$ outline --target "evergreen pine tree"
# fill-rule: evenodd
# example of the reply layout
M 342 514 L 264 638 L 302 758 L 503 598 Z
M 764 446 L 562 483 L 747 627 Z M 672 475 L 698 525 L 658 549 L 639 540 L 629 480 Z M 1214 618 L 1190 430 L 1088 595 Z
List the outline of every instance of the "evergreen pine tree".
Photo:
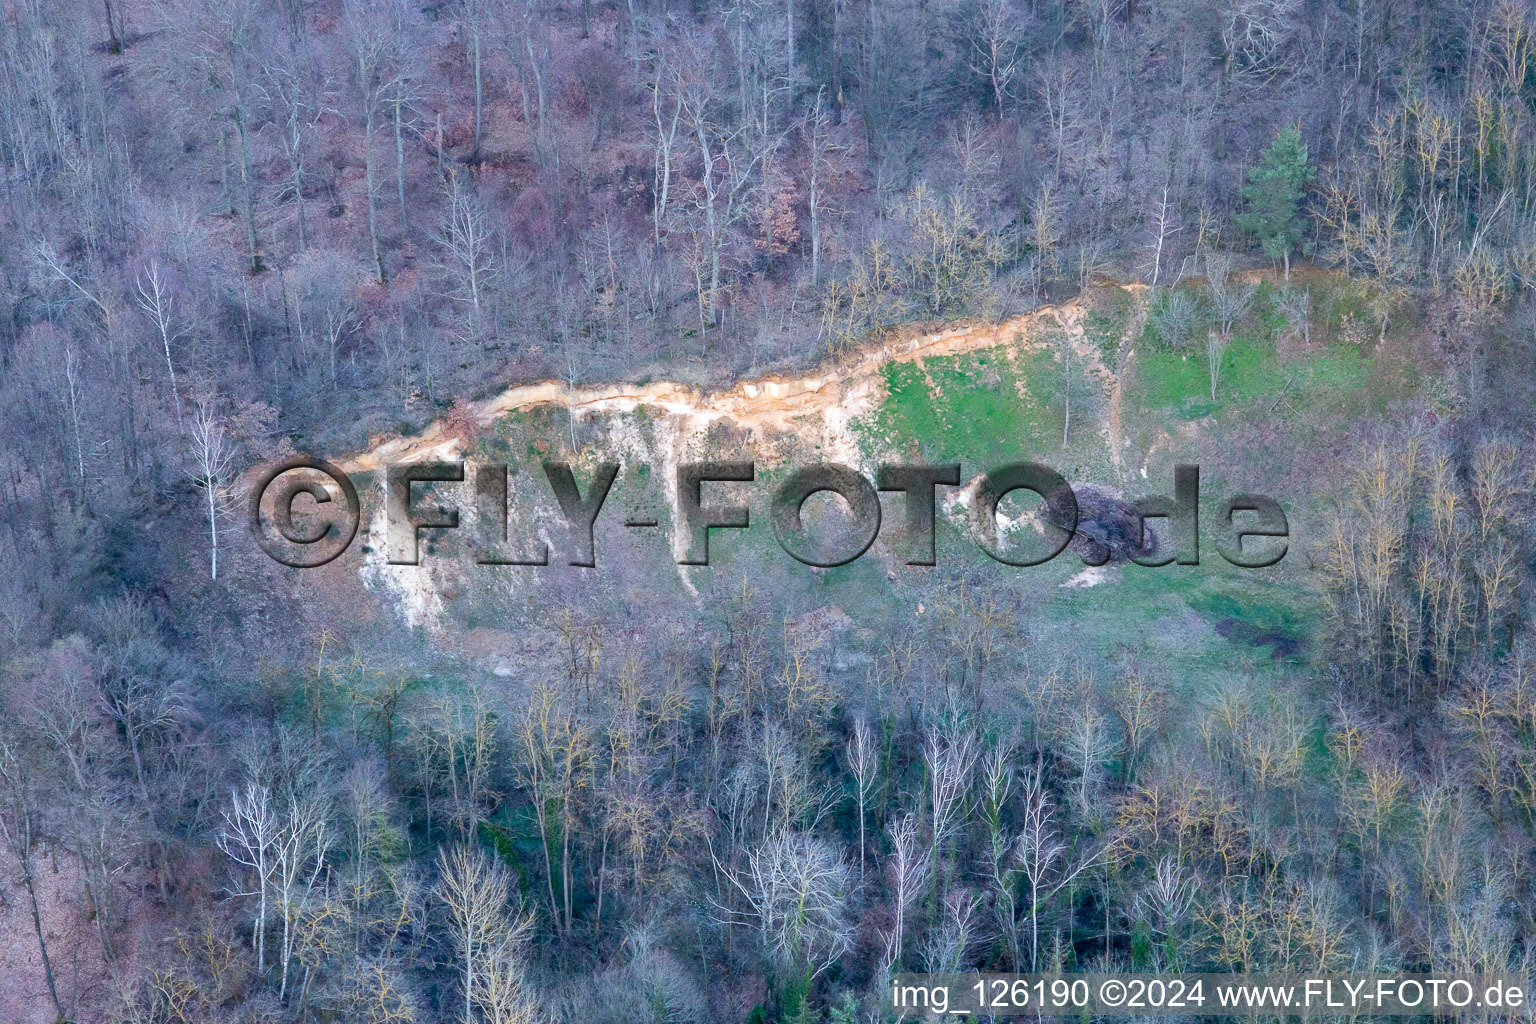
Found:
M 1315 176 L 1315 169 L 1309 164 L 1307 147 L 1301 139 L 1299 127 L 1290 124 L 1281 130 L 1272 144 L 1263 154 L 1259 164 L 1250 170 L 1248 184 L 1241 190 L 1249 210 L 1236 218 L 1241 229 L 1256 236 L 1269 258 L 1283 260 L 1286 281 L 1289 281 L 1289 254 L 1300 244 L 1304 223 L 1299 209 L 1304 188 Z

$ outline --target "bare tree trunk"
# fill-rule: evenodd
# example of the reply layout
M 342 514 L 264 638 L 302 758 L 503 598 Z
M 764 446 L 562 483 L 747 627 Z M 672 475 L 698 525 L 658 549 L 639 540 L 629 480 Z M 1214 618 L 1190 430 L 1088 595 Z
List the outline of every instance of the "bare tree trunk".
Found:
M 397 87 L 393 105 L 393 121 L 396 163 L 397 192 L 401 210 L 402 228 L 409 229 L 409 216 L 406 198 L 405 175 L 405 151 L 403 143 L 403 97 Z
M 795 17 L 795 6 L 796 0 L 785 0 L 786 40 L 786 51 L 785 60 L 786 70 L 792 89 L 793 83 L 797 43 Z M 791 102 L 794 96 L 791 92 Z
M 243 210 L 251 273 L 260 273 L 263 269 L 259 248 L 255 217 L 254 172 L 251 162 L 250 149 L 242 103 L 237 99 L 232 115 L 239 143 L 239 166 L 243 197 Z
M 483 84 L 481 50 L 481 32 L 478 24 L 472 28 L 472 55 L 474 90 L 474 143 L 471 158 L 472 162 L 479 161 L 482 137 L 483 94 Z
M 542 162 L 545 155 L 546 90 L 542 66 L 533 47 L 533 24 L 530 5 L 530 16 L 525 19 L 523 38 L 530 69 L 534 76 L 537 119 L 535 135 L 535 148 Z
M 75 441 L 79 482 L 83 487 L 85 479 L 83 460 L 83 446 L 79 410 L 79 383 L 77 377 L 78 363 L 71 346 L 65 345 L 65 369 L 71 420 Z
M 38 796 L 32 788 L 32 766 L 27 760 L 27 753 L 0 739 L 0 783 L 4 783 L 7 806 L 0 808 L 0 836 L 16 859 L 29 897 L 31 913 L 48 991 L 58 1020 L 66 1018 L 59 999 L 36 894 L 32 855 L 38 828 Z
M 370 239 L 377 280 L 380 285 L 387 285 L 387 280 L 379 241 L 377 221 L 376 171 L 376 160 L 373 139 L 375 124 L 375 115 L 374 104 L 370 95 L 367 101 L 367 109 L 365 113 L 365 187 L 367 195 L 367 210 Z
M 217 580 L 218 540 L 216 502 L 216 497 L 212 487 L 209 487 L 207 496 L 208 500 L 208 517 L 210 529 L 211 574 L 210 579 Z M 135 758 L 139 757 L 136 749 Z M 141 773 L 141 786 L 142 784 L 142 768 Z
M 606 884 L 606 865 L 609 842 L 609 834 L 605 825 L 603 831 L 603 837 L 598 872 L 598 890 L 593 929 L 594 938 L 600 935 L 602 915 Z
M 811 178 L 809 196 L 809 208 L 811 232 L 811 273 L 813 290 L 819 285 L 819 257 L 820 245 L 818 180 L 813 170 Z
M 560 908 L 555 893 L 553 878 L 553 869 L 547 805 L 545 794 L 535 791 L 536 817 L 546 862 L 546 882 L 552 916 L 557 923 L 560 919 Z
M 570 795 L 567 793 L 562 814 L 562 873 L 564 908 L 563 934 L 569 935 L 572 918 L 572 874 L 570 866 L 570 838 L 572 827 L 570 820 Z
M 830 84 L 834 103 L 840 110 L 844 104 L 841 86 L 841 69 L 840 54 L 842 30 L 842 19 L 844 0 L 832 0 L 832 16 L 833 20 L 830 62 Z
M 20 856 L 24 884 L 29 896 L 31 914 L 38 943 L 47 986 L 51 1000 L 59 1020 L 64 1020 L 66 1016 L 63 1012 L 57 991 L 54 974 L 41 921 L 31 863 L 30 850 Z
M 297 216 L 297 223 L 300 251 L 307 249 L 307 229 L 302 191 L 302 176 L 303 172 L 302 157 L 295 159 L 293 166 L 293 185 Z
M 1225 131 L 1227 104 L 1231 63 L 1233 58 L 1229 50 L 1224 56 L 1219 77 L 1216 117 L 1216 144 L 1215 155 L 1217 160 L 1224 160 L 1226 156 L 1226 135 Z
M 105 12 L 105 17 L 109 35 L 109 49 L 112 54 L 120 54 L 122 50 L 122 43 L 118 34 L 111 0 L 103 0 Z

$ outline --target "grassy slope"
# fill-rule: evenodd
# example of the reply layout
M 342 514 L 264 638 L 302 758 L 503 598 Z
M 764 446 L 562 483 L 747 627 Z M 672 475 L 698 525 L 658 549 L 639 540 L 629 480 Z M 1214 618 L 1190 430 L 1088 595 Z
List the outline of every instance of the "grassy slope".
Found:
M 1060 441 L 1061 412 L 1036 385 L 1051 357 L 1041 354 L 1013 362 L 976 355 L 887 367 L 888 400 L 862 424 L 870 451 L 894 447 L 911 456 L 963 461 L 967 472 L 1019 458 L 1036 458 L 1076 481 L 1126 491 L 1126 496 L 1170 491 L 1173 461 L 1195 461 L 1202 465 L 1202 560 L 1200 566 L 1111 567 L 1105 583 L 1084 589 L 1060 586 L 1083 567 L 1069 551 L 1046 566 L 1018 569 L 992 565 L 950 523 L 939 549 L 966 566 L 1029 589 L 1035 597 L 1031 633 L 1047 656 L 1090 649 L 1106 655 L 1121 646 L 1140 651 L 1192 688 L 1222 673 L 1280 671 L 1303 655 L 1286 650 L 1285 638 L 1307 638 L 1321 611 L 1302 552 L 1322 494 L 1297 492 L 1287 486 L 1316 454 L 1320 438 L 1336 438 L 1358 419 L 1405 398 L 1416 376 L 1406 364 L 1385 375 L 1370 354 L 1340 339 L 1346 333 L 1326 323 L 1315 328 L 1313 347 L 1303 355 L 1281 356 L 1278 346 L 1281 325 L 1266 287 L 1228 349 L 1213 403 L 1203 353 L 1163 351 L 1150 331 L 1140 337 L 1122 370 L 1121 418 L 1126 462 L 1137 453 L 1149 456 L 1146 480 L 1131 467 L 1117 480 L 1100 415 L 1084 417 L 1064 449 Z M 1290 515 L 1294 542 L 1286 560 L 1271 570 L 1242 570 L 1231 566 L 1216 552 L 1217 513 L 1225 493 L 1258 489 L 1281 500 Z M 1123 302 L 1111 301 L 1109 310 L 1088 317 L 1089 337 L 1098 334 L 1108 360 L 1118 361 L 1117 343 L 1128 319 Z M 1344 304 L 1323 285 L 1315 285 L 1314 306 L 1330 309 Z

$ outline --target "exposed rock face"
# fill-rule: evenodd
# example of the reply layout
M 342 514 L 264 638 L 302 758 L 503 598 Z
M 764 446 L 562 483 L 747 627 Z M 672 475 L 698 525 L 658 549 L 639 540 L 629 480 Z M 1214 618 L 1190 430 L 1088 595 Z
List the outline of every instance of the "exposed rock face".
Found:
M 732 459 L 750 458 L 767 468 L 794 459 L 845 464 L 873 481 L 882 461 L 910 462 L 913 444 L 936 439 L 875 434 L 873 414 L 891 399 L 888 365 L 916 364 L 934 402 L 942 402 L 941 388 L 926 376 L 926 361 L 986 352 L 988 363 L 1005 361 L 1016 368 L 1042 345 L 1041 329 L 1066 332 L 1086 365 L 1103 374 L 1096 343 L 1084 334 L 1085 303 L 1074 299 L 992 324 L 963 324 L 931 333 L 895 332 L 799 376 L 770 376 L 715 390 L 674 382 L 621 382 L 580 388 L 556 381 L 519 384 L 461 409 L 412 436 L 377 437 L 362 452 L 329 455 L 343 473 L 372 475 L 356 546 L 363 552 L 363 582 L 388 589 L 410 626 L 441 627 L 451 594 L 484 585 L 461 577 L 473 560 L 435 559 L 418 566 L 397 566 L 387 562 L 386 466 L 475 457 L 482 430 L 495 442 L 517 435 L 507 449 L 515 463 L 527 438 L 516 432 L 539 419 L 522 415 L 547 407 L 563 408 L 573 423 L 582 422 L 587 443 L 582 458 L 610 459 L 655 481 L 673 481 L 678 465 L 726 451 Z M 1080 513 L 1072 550 L 1089 558 L 1119 562 L 1157 549 L 1156 537 L 1141 538 L 1133 507 L 1108 494 L 1083 486 L 1077 492 Z M 559 538 L 543 528 L 561 516 L 538 472 L 514 477 L 509 498 L 537 542 L 558 546 Z M 680 521 L 675 487 L 653 483 L 644 496 L 648 512 L 675 545 L 666 571 L 675 573 L 683 589 L 696 598 L 693 569 L 677 560 L 675 523 Z M 964 516 L 963 490 L 943 489 L 945 515 Z M 502 599 L 533 584 L 509 573 L 497 580 Z M 963 460 L 968 473 L 986 471 L 974 454 L 955 450 L 942 455 Z M 253 467 L 242 477 L 242 488 L 255 484 L 262 467 Z M 1114 465 L 1120 462 L 1112 430 L 1105 430 Z M 1019 400 L 1031 397 L 1021 377 Z
M 778 433 L 808 438 L 808 431 L 837 434 L 849 419 L 865 413 L 885 398 L 880 369 L 891 363 L 919 363 L 925 359 L 996 350 L 1029 351 L 1038 346 L 1032 335 L 1041 320 L 1066 329 L 1074 338 L 1082 339 L 1083 302 L 1076 300 L 1042 307 L 998 324 L 967 324 L 927 334 L 881 340 L 805 377 L 774 377 L 742 382 L 722 391 L 702 391 L 678 382 L 621 383 L 574 389 L 559 380 L 517 385 L 468 408 L 475 422 L 486 428 L 506 414 L 545 405 L 562 406 L 581 418 L 644 409 L 679 422 L 679 436 L 699 434 L 721 421 L 763 438 Z M 420 462 L 457 457 L 463 445 L 442 420 L 415 437 L 376 438 L 367 451 L 332 459 L 346 472 L 377 471 L 387 464 Z M 1084 358 L 1091 358 L 1090 343 L 1082 342 Z

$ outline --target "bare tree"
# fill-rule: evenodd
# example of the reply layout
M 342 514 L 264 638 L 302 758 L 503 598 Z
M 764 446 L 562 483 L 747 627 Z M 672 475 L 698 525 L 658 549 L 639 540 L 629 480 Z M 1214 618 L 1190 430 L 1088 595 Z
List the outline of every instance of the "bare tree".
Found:
M 1030 214 L 1031 226 L 1028 241 L 1033 251 L 1029 261 L 1033 295 L 1039 300 L 1046 281 L 1056 277 L 1058 250 L 1063 234 L 1062 215 L 1054 183 L 1042 180 L 1037 190 L 1030 200 Z
M 1149 320 L 1164 345 L 1173 350 L 1182 350 L 1189 343 L 1191 334 L 1202 320 L 1200 307 L 1196 299 L 1188 290 L 1174 288 L 1163 291 L 1153 301 L 1153 307 L 1149 315 Z
M 187 716 L 188 700 L 174 660 L 160 638 L 158 622 L 147 603 L 131 595 L 104 600 L 91 608 L 87 620 L 95 640 L 92 661 L 99 707 L 113 727 L 113 733 L 127 743 L 142 812 L 149 821 L 158 823 L 162 818 L 162 805 L 151 791 L 149 770 L 156 755 L 164 756 Z M 159 868 L 157 878 L 162 898 L 166 898 L 170 869 L 168 840 L 162 832 L 157 840 Z
M 1101 396 L 1102 392 L 1084 359 L 1077 351 L 1076 341 L 1071 332 L 1059 321 L 1051 320 L 1045 328 L 1046 344 L 1054 358 L 1054 366 L 1045 383 L 1050 396 L 1060 403 L 1063 414 L 1062 446 L 1067 447 L 1075 407 L 1080 414 L 1092 407 L 1096 398 Z
M 476 162 L 480 159 L 482 136 L 484 92 L 483 79 L 483 47 L 485 34 L 489 31 L 492 15 L 490 0 L 469 0 L 463 6 L 462 22 L 466 31 L 466 44 L 471 66 L 473 90 L 474 116 L 473 148 L 470 155 L 471 162 Z
M 1003 938 L 1009 945 L 1015 967 L 1022 961 L 1019 931 L 1017 882 L 1019 873 L 1014 862 L 1015 837 L 1006 829 L 1005 812 L 1015 781 L 1014 759 L 1018 750 L 1011 741 L 995 744 L 984 756 L 981 769 L 982 781 L 979 815 L 987 830 L 986 866 L 988 870 L 987 881 L 993 895 L 992 908 Z
M 94 311 L 114 371 L 125 375 L 128 371 L 126 347 L 116 345 L 118 301 L 111 291 L 99 284 L 92 284 L 85 275 L 71 269 L 51 241 L 40 237 L 32 248 L 32 254 L 38 265 L 50 278 L 67 285 L 73 292 L 86 300 Z M 62 403 L 69 418 L 74 441 L 78 482 L 83 484 L 85 476 L 85 452 L 82 410 L 86 395 L 82 374 L 83 363 L 70 340 L 64 342 Z M 121 392 L 123 399 L 125 468 L 131 469 L 137 447 L 133 388 L 127 387 Z
M 832 138 L 832 119 L 824 106 L 822 91 L 818 91 L 813 108 L 802 126 L 806 147 L 807 210 L 810 222 L 811 256 L 811 284 L 813 289 L 819 287 L 822 232 L 822 219 L 830 210 L 828 179 L 833 170 L 835 157 L 846 150 Z
M 1130 665 L 1110 689 L 1109 698 L 1112 709 L 1121 722 L 1125 737 L 1125 752 L 1122 771 L 1123 780 L 1128 785 L 1132 782 L 1143 752 L 1161 725 L 1167 710 L 1168 696 L 1165 688 L 1152 679 L 1136 665 Z
M 928 781 L 931 829 L 930 840 L 930 860 L 936 869 L 941 851 L 958 828 L 970 787 L 971 775 L 977 756 L 974 735 L 967 731 L 946 733 L 932 728 L 924 742 L 923 755 Z
M 338 384 L 339 361 L 349 342 L 356 337 L 360 324 L 358 305 L 354 297 L 358 289 L 366 286 L 367 278 L 360 265 L 332 251 L 312 251 L 300 254 L 284 282 L 292 295 L 293 319 L 302 355 L 308 357 L 318 353 L 319 361 L 307 357 L 300 364 L 303 371 L 312 372 L 319 367 L 327 387 L 334 391 Z
M 748 135 L 744 127 L 727 128 L 717 119 L 717 102 L 701 78 L 694 77 L 678 90 L 682 114 L 695 143 L 698 174 L 688 194 L 684 221 L 693 240 L 692 260 L 698 297 L 701 332 L 717 326 L 724 257 L 735 228 L 752 207 L 758 167 L 770 159 L 780 143 L 778 138 Z
M 345 1000 L 342 1004 L 350 1013 L 347 1019 L 366 1024 L 415 1024 L 419 1019 L 417 997 L 401 965 L 392 958 L 362 957 L 355 959 L 349 970 L 345 971 L 343 992 Z
M 988 82 L 1000 123 L 1004 117 L 1014 81 L 1024 67 L 1023 30 L 1019 23 L 1016 5 L 1006 0 L 982 0 L 975 12 L 971 33 L 970 69 Z
M 1165 251 L 1173 235 L 1183 229 L 1177 223 L 1177 212 L 1174 204 L 1170 203 L 1168 186 L 1163 187 L 1160 200 L 1152 214 L 1152 244 L 1151 275 L 1150 286 L 1154 288 L 1158 285 Z
M 85 888 L 104 961 L 111 964 L 119 959 L 114 933 L 120 921 L 116 893 L 127 871 L 135 863 L 140 834 L 134 818 L 103 785 L 103 774 L 96 774 L 91 790 L 77 791 L 75 813 L 71 815 L 61 840 L 80 860 Z
M 532 928 L 532 919 L 519 913 L 511 903 L 512 882 L 504 865 L 475 846 L 458 844 L 439 850 L 437 890 L 447 915 L 446 927 L 462 981 L 464 1024 L 477 1024 L 477 1005 L 496 1024 L 520 1024 L 533 1016 L 500 1015 L 522 1003 L 521 950 Z
M 887 830 L 891 843 L 891 851 L 887 863 L 894 918 L 890 932 L 884 936 L 884 957 L 886 973 L 900 962 L 908 913 L 912 910 L 927 881 L 931 860 L 919 849 L 920 825 L 915 815 L 909 812 L 889 823 Z
M 652 221 L 655 246 L 660 252 L 663 234 L 669 216 L 674 163 L 677 157 L 677 139 L 683 112 L 682 88 L 679 80 L 680 70 L 669 53 L 664 51 L 659 57 L 656 77 L 649 87 L 651 98 L 653 165 L 652 200 Z
M 478 329 L 482 321 L 485 305 L 489 302 L 491 284 L 499 266 L 493 228 L 486 209 L 462 175 L 451 174 L 447 187 L 447 206 L 437 240 L 441 253 L 441 264 L 454 283 L 454 296 L 469 306 L 472 328 Z
M 398 94 L 403 86 L 397 67 L 400 61 L 393 48 L 401 42 L 396 21 L 398 5 L 385 0 L 347 0 L 345 9 L 348 26 L 348 41 L 352 53 L 364 124 L 365 188 L 372 258 L 378 283 L 386 284 L 386 277 L 379 237 L 377 202 L 377 166 L 374 141 L 377 117 L 387 97 Z M 480 10 L 483 0 L 470 0 L 467 20 L 470 26 L 476 83 L 476 122 L 475 153 L 480 152 Z
M 181 681 L 167 676 L 171 666 L 152 654 L 146 656 L 141 648 L 154 643 L 151 635 L 155 627 L 145 606 L 129 598 L 99 607 L 95 616 L 100 621 L 112 617 L 117 636 L 104 639 L 98 654 L 96 670 L 102 708 L 128 743 L 140 794 L 147 808 L 151 801 L 145 764 L 151 742 L 164 739 L 175 723 L 187 713 L 186 700 Z
M 182 329 L 178 327 L 174 312 L 174 295 L 157 259 L 152 258 L 146 271 L 136 277 L 136 293 L 139 306 L 149 318 L 161 343 L 173 397 L 178 429 L 185 433 L 180 395 L 171 346 L 182 337 Z
M 1151 918 L 1154 933 L 1168 940 L 1173 940 L 1190 912 L 1200 888 L 1199 876 L 1184 869 L 1173 856 L 1167 855 L 1158 860 L 1151 883 L 1135 895 L 1134 906 L 1138 912 Z
M 1241 284 L 1232 280 L 1230 261 L 1223 258 L 1207 257 L 1207 274 L 1211 313 L 1215 323 L 1215 330 L 1207 330 L 1205 349 L 1211 401 L 1215 401 L 1217 387 L 1224 360 L 1236 323 L 1246 316 L 1252 304 L 1256 289 L 1253 284 Z
M 981 895 L 967 889 L 957 889 L 945 895 L 940 919 L 928 936 L 922 951 L 924 970 L 935 973 L 961 972 L 968 952 L 979 937 L 983 927 L 978 915 L 981 904 Z
M 216 839 L 218 847 L 238 865 L 255 873 L 250 888 L 237 891 L 235 895 L 256 897 L 257 903 L 253 932 L 258 978 L 266 971 L 266 927 L 268 918 L 269 896 L 277 866 L 281 827 L 270 789 L 250 780 L 244 788 L 233 793 L 230 808 L 224 812 L 224 821 Z
M 1077 85 L 1072 66 L 1060 55 L 1053 61 L 1041 64 L 1036 72 L 1040 98 L 1052 139 L 1052 146 L 1055 156 L 1054 171 L 1051 182 L 1052 188 L 1061 181 L 1063 159 L 1068 149 L 1067 135 L 1078 126 L 1069 99 Z
M 70 776 L 78 791 L 88 790 L 87 776 L 99 756 L 100 722 L 96 701 L 84 665 L 68 665 L 54 677 L 56 684 L 46 699 L 38 699 L 33 707 L 31 723 L 37 734 L 54 747 L 70 767 Z
M 1305 344 L 1310 344 L 1310 329 L 1312 321 L 1312 314 L 1310 294 L 1302 288 L 1290 287 L 1280 292 L 1276 299 L 1276 307 L 1283 317 L 1289 330 Z
M 309 244 L 304 192 L 307 183 L 306 160 L 314 137 L 318 135 L 321 118 L 329 111 L 315 107 L 313 90 L 305 79 L 307 70 L 291 49 L 285 56 L 289 59 L 277 61 L 264 67 L 265 87 L 273 107 L 273 118 L 282 150 L 289 166 L 289 182 L 287 188 L 292 194 L 295 212 L 298 251 L 303 252 Z
M 479 976 L 481 994 L 478 1001 L 488 1024 L 538 1024 L 547 1019 L 544 1008 L 527 982 L 527 967 L 523 949 L 527 940 L 516 936 L 504 940 L 492 948 L 484 969 Z
M 516 723 L 515 731 L 522 754 L 517 766 L 519 779 L 534 798 L 534 810 L 544 855 L 551 916 L 563 933 L 569 934 L 572 923 L 573 878 L 573 834 L 578 826 L 576 794 L 587 785 L 591 759 L 589 734 L 553 686 L 536 686 L 527 707 Z M 556 899 L 554 847 L 558 838 L 562 899 Z
M 541 0 L 515 0 L 522 30 L 520 34 L 528 71 L 533 77 L 535 104 L 535 131 L 534 135 L 535 151 L 540 160 L 558 167 L 558 151 L 550 145 L 547 128 L 549 103 L 547 79 L 551 57 L 546 29 L 548 12 L 544 10 Z
M 212 409 L 208 400 L 200 400 L 192 419 L 188 437 L 194 482 L 203 493 L 203 502 L 210 543 L 210 579 L 217 579 L 220 536 L 220 524 L 235 513 L 238 502 L 232 491 L 235 448 L 223 421 Z
M 807 982 L 815 979 L 853 948 L 853 929 L 845 913 L 852 886 L 851 869 L 828 843 L 802 833 L 786 831 L 774 834 L 749 855 L 745 871 L 722 870 L 727 880 L 745 899 L 758 926 L 764 946 L 775 959 L 796 971 Z
M 878 769 L 878 756 L 867 720 L 861 717 L 855 720 L 852 738 L 848 741 L 847 754 L 849 769 L 854 778 L 859 825 L 859 867 L 861 881 L 864 877 L 866 845 L 866 814 L 868 801 L 876 781 Z
M 1269 81 L 1283 69 L 1283 49 L 1292 29 L 1291 22 L 1299 5 L 1295 0 L 1239 0 L 1223 12 L 1219 33 L 1220 55 L 1216 117 L 1216 159 L 1226 159 L 1226 122 L 1230 93 L 1236 87 L 1249 87 Z
M 75 444 L 76 464 L 79 483 L 83 484 L 85 479 L 84 448 L 80 411 L 83 397 L 83 389 L 80 370 L 80 363 L 72 344 L 66 343 L 64 349 L 65 392 Z
M 253 156 L 253 139 L 256 128 L 254 110 L 261 91 L 258 82 L 258 56 L 264 48 L 262 6 L 253 0 L 240 0 L 211 4 L 195 0 L 153 0 L 152 4 L 166 38 L 177 43 L 173 60 L 162 66 L 161 73 L 187 76 L 181 84 L 187 94 L 212 96 L 215 104 L 213 114 L 216 119 L 227 118 L 234 130 L 241 199 L 240 220 L 245 230 L 248 265 L 253 274 L 264 269 L 257 228 L 256 214 L 259 191 Z M 221 126 L 220 136 L 228 139 Z
M 1024 777 L 1024 819 L 1016 840 L 1015 860 L 1028 892 L 1030 939 L 1030 971 L 1039 970 L 1039 921 L 1042 909 L 1104 855 L 1108 847 L 1102 845 L 1085 854 L 1068 860 L 1071 848 L 1054 824 L 1054 811 L 1045 788 L 1042 774 L 1037 766 Z
M 1114 753 L 1115 743 L 1107 722 L 1090 693 L 1082 692 L 1078 698 L 1078 705 L 1062 726 L 1062 745 L 1077 775 L 1073 797 L 1078 808 L 1087 808 L 1093 792 L 1101 781 L 1104 763 Z
M 482 686 L 472 686 L 465 694 L 442 693 L 429 703 L 418 732 L 433 773 L 443 776 L 441 781 L 434 778 L 423 779 L 424 786 L 447 784 L 450 820 L 463 836 L 471 835 L 493 806 L 497 796 L 490 785 L 498 739 L 499 716 L 489 694 Z
M 292 961 L 296 953 L 298 934 L 295 926 L 303 912 L 308 908 L 311 896 L 325 867 L 330 843 L 328 802 L 316 792 L 289 796 L 280 821 L 271 877 L 275 908 L 282 918 L 279 999 L 286 998 Z

